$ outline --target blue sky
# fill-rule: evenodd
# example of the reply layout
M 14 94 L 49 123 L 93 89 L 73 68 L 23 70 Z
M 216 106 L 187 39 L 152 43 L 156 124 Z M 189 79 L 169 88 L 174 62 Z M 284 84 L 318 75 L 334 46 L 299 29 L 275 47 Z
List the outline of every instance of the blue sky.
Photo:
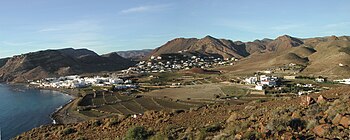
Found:
M 179 37 L 192 37 L 201 38 L 207 35 L 234 40 L 251 41 L 264 38 L 273 38 L 285 34 L 297 37 L 308 37 L 338 35 L 349 35 L 350 29 L 350 0 L 295 0 L 291 1 L 271 0 L 175 0 L 76 0 L 0 0 L 0 58 L 28 52 L 46 49 L 54 49 L 71 47 L 76 48 L 88 48 L 100 54 L 114 51 L 135 49 L 154 48 L 158 47 L 170 40 Z

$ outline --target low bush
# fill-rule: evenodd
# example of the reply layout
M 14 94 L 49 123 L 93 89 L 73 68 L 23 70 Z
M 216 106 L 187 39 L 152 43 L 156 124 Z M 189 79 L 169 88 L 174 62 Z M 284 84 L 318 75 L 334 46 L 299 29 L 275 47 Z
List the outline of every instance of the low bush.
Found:
M 143 140 L 148 138 L 150 134 L 144 127 L 137 126 L 137 127 L 130 128 L 127 132 L 125 138 L 125 140 Z
M 96 120 L 93 122 L 93 126 L 97 127 L 98 126 L 102 125 L 102 121 L 100 120 Z
M 220 130 L 222 128 L 220 124 L 214 124 L 216 125 L 211 125 L 207 127 L 204 128 L 204 131 L 209 132 L 216 132 Z
M 108 123 L 108 125 L 109 127 L 117 125 L 119 122 L 119 120 L 115 118 L 114 118 L 110 119 L 110 121 Z
M 297 118 L 290 120 L 289 125 L 294 131 L 302 130 L 303 129 L 306 127 L 306 121 L 302 120 L 298 118 Z
M 77 132 L 74 128 L 66 128 L 60 133 L 63 135 L 67 135 Z
M 266 127 L 267 129 L 275 132 L 279 131 L 283 131 L 287 130 L 288 124 L 289 126 L 289 121 L 287 119 L 283 118 L 278 118 L 274 119 L 268 123 Z
M 314 119 L 311 120 L 310 119 L 307 123 L 306 128 L 308 130 L 312 129 L 316 126 L 318 125 L 318 121 Z

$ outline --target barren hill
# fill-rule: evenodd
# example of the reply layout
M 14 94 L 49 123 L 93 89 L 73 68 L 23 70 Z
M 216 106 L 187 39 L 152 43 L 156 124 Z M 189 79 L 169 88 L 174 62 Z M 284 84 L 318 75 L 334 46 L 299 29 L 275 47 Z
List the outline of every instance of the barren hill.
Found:
M 241 44 L 237 44 L 231 41 L 232 40 L 219 39 L 209 36 L 205 37 L 201 39 L 191 38 L 178 38 L 170 41 L 160 47 L 155 49 L 151 54 L 147 57 L 154 56 L 158 56 L 162 54 L 174 53 L 183 52 L 196 52 L 207 55 L 214 54 L 218 54 L 225 58 L 235 57 L 240 58 L 242 58 L 248 56 L 249 54 L 246 50 L 245 45 Z
M 230 40 L 224 39 L 217 39 L 213 37 L 209 36 L 200 39 L 192 38 L 178 38 L 170 41 L 160 47 L 155 49 L 148 57 L 153 56 L 158 56 L 162 54 L 184 52 L 198 52 L 204 54 L 216 54 L 220 55 L 225 58 L 235 57 L 238 58 L 244 58 L 254 53 L 256 53 L 282 51 L 286 49 L 298 46 L 304 43 L 301 39 L 292 37 L 287 35 L 283 35 L 273 40 L 270 39 L 256 40 L 252 42 L 246 42 L 246 43 L 239 41 L 234 42 Z
M 8 82 L 23 82 L 27 80 L 39 79 L 44 78 L 56 76 L 75 74 L 90 73 L 105 71 L 113 71 L 123 69 L 128 67 L 132 65 L 129 60 L 123 58 L 116 54 L 100 56 L 94 52 L 86 49 L 70 49 L 52 50 L 48 50 L 35 52 L 19 55 L 9 58 L 6 62 L 0 69 L 0 80 Z
M 141 60 L 142 58 L 146 56 L 154 50 L 152 49 L 144 49 L 142 50 L 133 50 L 125 51 L 121 51 L 115 52 L 119 55 L 125 58 L 133 60 Z
M 286 35 L 282 35 L 284 36 L 281 36 L 272 41 L 266 46 L 267 50 L 272 51 L 282 51 L 282 50 L 298 46 L 304 43 L 299 39 Z
M 262 43 L 262 41 L 256 40 L 258 41 L 250 42 L 246 43 L 246 45 L 254 46 L 254 49 L 250 49 L 251 55 L 242 59 L 237 65 L 225 67 L 219 70 L 223 70 L 234 73 L 250 73 L 255 71 L 262 70 L 277 66 L 280 66 L 292 63 L 298 64 L 302 65 L 306 67 L 302 72 L 302 74 L 309 75 L 320 75 L 332 77 L 345 77 L 350 76 L 350 44 L 349 37 L 345 36 L 338 37 L 334 36 L 300 39 L 284 35 L 279 37 L 274 40 L 268 42 Z

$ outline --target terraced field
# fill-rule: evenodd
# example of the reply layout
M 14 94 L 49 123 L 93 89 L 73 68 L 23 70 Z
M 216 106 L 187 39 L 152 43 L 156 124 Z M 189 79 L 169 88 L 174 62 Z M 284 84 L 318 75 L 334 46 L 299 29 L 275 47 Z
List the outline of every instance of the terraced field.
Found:
M 194 107 L 202 105 L 198 103 L 184 102 L 176 102 L 169 99 L 157 98 L 148 96 L 136 97 L 138 98 L 132 96 L 124 95 L 117 93 L 105 93 L 103 94 L 99 94 L 95 97 L 92 95 L 88 95 L 80 101 L 79 106 L 93 106 L 93 110 L 81 111 L 81 115 L 82 114 L 89 117 L 97 117 L 110 114 L 121 114 L 125 115 L 143 113 L 148 110 L 158 110 L 156 111 L 165 110 L 170 111 L 174 109 L 183 109 L 185 110 Z
M 159 110 L 166 109 L 162 106 L 156 104 L 158 103 L 156 103 L 151 99 L 153 98 L 138 98 L 136 99 L 135 100 L 135 101 L 146 109 L 149 110 Z

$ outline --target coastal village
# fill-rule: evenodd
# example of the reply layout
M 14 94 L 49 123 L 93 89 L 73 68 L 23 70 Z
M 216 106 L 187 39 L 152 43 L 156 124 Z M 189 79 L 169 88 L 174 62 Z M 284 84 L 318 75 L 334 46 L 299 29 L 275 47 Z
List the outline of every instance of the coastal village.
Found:
M 78 75 L 73 75 L 71 76 L 64 76 L 56 78 L 47 78 L 39 80 L 34 81 L 30 81 L 30 85 L 36 86 L 44 88 L 66 88 L 70 89 L 79 88 L 84 88 L 92 86 L 102 87 L 109 86 L 113 86 L 117 89 L 121 89 L 134 88 L 138 87 L 134 84 L 133 84 L 132 80 L 124 79 L 126 80 L 116 77 L 102 77 L 98 76 L 92 77 L 82 77 Z
M 178 54 L 169 54 L 158 56 L 151 56 L 149 60 L 145 61 L 141 61 L 135 66 L 123 71 L 124 72 L 128 74 L 133 73 L 139 74 L 146 73 L 156 73 L 169 72 L 181 70 L 188 70 L 195 67 L 201 68 L 203 69 L 212 68 L 216 66 L 234 65 L 234 63 L 240 60 L 234 57 L 225 59 L 221 57 L 208 56 L 190 55 L 181 52 Z
M 65 76 L 54 78 L 48 78 L 32 81 L 28 81 L 30 85 L 43 88 L 65 88 L 70 89 L 92 87 L 107 87 L 113 86 L 114 90 L 136 89 L 140 87 L 140 84 L 130 79 L 130 75 L 135 75 L 139 76 L 148 75 L 154 73 L 162 73 L 175 72 L 183 70 L 189 70 L 193 68 L 208 69 L 220 66 L 233 65 L 240 60 L 234 57 L 225 59 L 220 57 L 209 56 L 189 55 L 181 52 L 177 54 L 168 54 L 155 57 L 156 56 L 151 56 L 149 60 L 141 61 L 134 66 L 110 76 L 99 76 L 85 77 L 77 75 Z M 327 88 L 325 88 L 309 83 L 294 83 L 296 82 L 288 83 L 287 81 L 298 79 L 308 79 L 317 83 L 331 83 L 350 84 L 350 79 L 339 79 L 331 81 L 327 81 L 327 78 L 323 77 L 308 77 L 296 76 L 303 68 L 303 66 L 292 63 L 279 67 L 275 67 L 265 70 L 256 72 L 254 76 L 246 77 L 240 77 L 237 79 L 243 79 L 234 82 L 251 86 L 250 90 L 252 94 L 261 94 L 294 93 L 298 95 L 304 95 L 315 92 L 319 92 Z M 170 87 L 178 87 L 181 83 L 172 83 Z M 142 83 L 142 85 L 149 85 L 149 83 Z M 277 72 L 279 76 L 275 76 Z M 149 76 L 153 78 L 153 75 Z M 159 86 L 158 84 L 153 86 Z

